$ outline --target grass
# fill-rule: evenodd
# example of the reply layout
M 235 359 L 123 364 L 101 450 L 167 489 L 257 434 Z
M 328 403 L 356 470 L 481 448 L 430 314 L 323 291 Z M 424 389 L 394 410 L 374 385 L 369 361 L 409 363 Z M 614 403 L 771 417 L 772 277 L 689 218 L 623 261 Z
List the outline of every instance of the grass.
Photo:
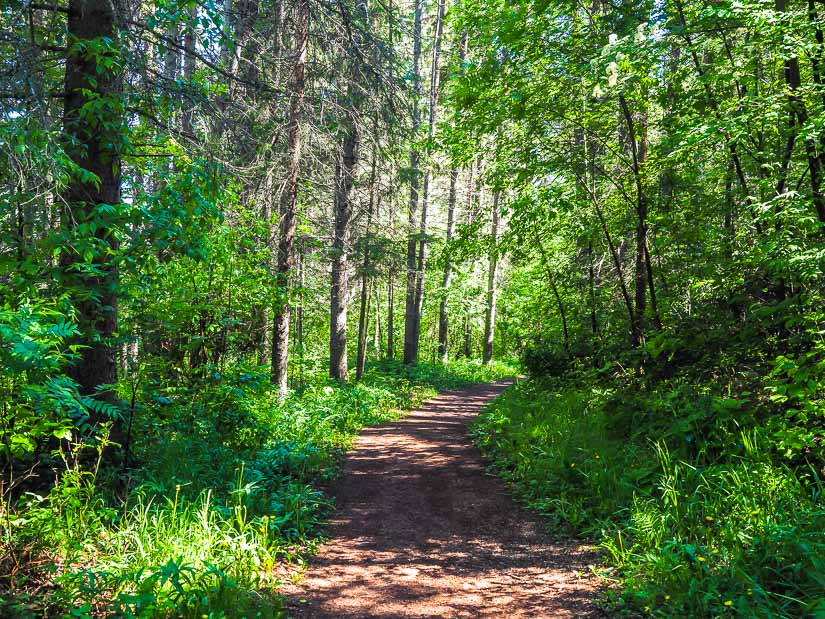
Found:
M 90 444 L 75 444 L 55 485 L 42 494 L 30 493 L 0 507 L 4 556 L 0 584 L 0 614 L 17 617 L 262 617 L 281 617 L 285 613 L 277 589 L 289 563 L 299 567 L 318 542 L 323 522 L 333 507 L 323 488 L 339 473 L 342 458 L 362 426 L 393 420 L 439 391 L 513 375 L 514 367 L 500 362 L 488 367 L 469 360 L 446 365 L 423 363 L 412 368 L 391 362 L 370 365 L 361 383 L 341 384 L 317 377 L 282 401 L 270 387 L 265 372 L 239 365 L 194 382 L 165 383 L 148 372 L 142 376 L 133 416 L 133 461 L 125 486 L 115 480 L 117 470 L 84 466 L 82 452 L 96 453 Z
M 747 412 L 725 400 L 708 406 L 706 399 L 676 397 L 671 385 L 639 394 L 638 389 L 609 389 L 550 379 L 532 380 L 513 387 L 483 413 L 473 428 L 475 440 L 524 502 L 546 516 L 554 531 L 587 536 L 601 545 L 607 566 L 603 573 L 619 585 L 610 594 L 615 608 L 658 617 L 825 617 L 825 506 L 822 502 L 823 483 L 816 466 L 792 466 L 762 445 L 771 443 L 758 427 L 730 424 L 730 419 L 748 420 Z M 720 411 L 727 406 L 732 418 Z

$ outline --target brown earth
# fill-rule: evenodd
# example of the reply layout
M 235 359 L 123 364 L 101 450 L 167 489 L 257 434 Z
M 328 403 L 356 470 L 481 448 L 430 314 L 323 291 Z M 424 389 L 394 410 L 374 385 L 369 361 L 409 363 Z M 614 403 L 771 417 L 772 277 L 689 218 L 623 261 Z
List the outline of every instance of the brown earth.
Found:
M 476 386 L 442 394 L 398 422 L 365 429 L 345 463 L 343 476 L 333 489 L 338 507 L 329 529 L 330 539 L 311 561 L 299 584 L 285 587 L 291 618 L 352 618 L 605 617 L 595 604 L 597 585 L 588 568 L 596 559 L 587 547 L 553 542 L 540 518 L 517 507 L 501 480 L 485 473 L 485 463 L 467 435 L 467 425 L 488 401 L 502 392 L 510 383 Z

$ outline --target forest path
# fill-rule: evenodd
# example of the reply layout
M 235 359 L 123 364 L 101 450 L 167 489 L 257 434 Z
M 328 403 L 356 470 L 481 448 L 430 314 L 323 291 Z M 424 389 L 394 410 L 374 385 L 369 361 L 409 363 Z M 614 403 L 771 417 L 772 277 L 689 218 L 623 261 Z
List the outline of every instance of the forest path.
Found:
M 333 489 L 338 506 L 329 530 L 330 540 L 320 548 L 297 585 L 287 585 L 289 616 L 299 618 L 362 618 L 591 617 L 602 616 L 593 601 L 597 588 L 587 569 L 595 555 L 582 546 L 553 543 L 539 518 L 520 509 L 509 496 L 503 481 L 485 474 L 485 463 L 467 435 L 467 426 L 484 405 L 511 384 L 504 382 L 446 392 L 399 421 L 365 429 L 346 459 L 342 477 Z

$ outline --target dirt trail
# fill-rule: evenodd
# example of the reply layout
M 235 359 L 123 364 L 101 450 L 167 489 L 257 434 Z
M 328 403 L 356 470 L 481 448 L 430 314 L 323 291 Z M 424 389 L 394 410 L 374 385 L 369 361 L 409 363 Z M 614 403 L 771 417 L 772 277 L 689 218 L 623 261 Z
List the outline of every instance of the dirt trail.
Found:
M 517 508 L 500 479 L 485 474 L 485 464 L 467 436 L 467 425 L 488 400 L 502 392 L 510 383 L 480 386 L 444 393 L 398 422 L 365 429 L 346 461 L 343 476 L 334 489 L 338 508 L 329 531 L 330 539 L 311 562 L 300 584 L 288 586 L 290 616 L 298 618 L 353 618 L 602 617 L 592 601 L 597 586 L 586 574 L 595 557 L 582 547 L 552 543 L 539 519 Z

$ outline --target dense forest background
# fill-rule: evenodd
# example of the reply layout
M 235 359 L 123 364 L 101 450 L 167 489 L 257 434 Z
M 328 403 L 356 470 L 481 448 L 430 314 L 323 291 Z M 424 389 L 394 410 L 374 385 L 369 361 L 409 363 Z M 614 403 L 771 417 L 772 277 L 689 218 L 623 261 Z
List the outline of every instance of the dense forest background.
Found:
M 696 0 L 559 2 L 303 0 L 6 1 L 0 8 L 0 528 L 0 611 L 11 616 L 280 616 L 277 584 L 312 548 L 330 503 L 322 488 L 338 471 L 342 454 L 362 426 L 391 418 L 439 389 L 526 372 L 473 426 L 475 439 L 522 500 L 548 517 L 556 531 L 589 536 L 602 546 L 612 607 L 658 616 L 821 616 L 825 611 L 825 513 L 823 506 L 825 135 L 825 2 Z

